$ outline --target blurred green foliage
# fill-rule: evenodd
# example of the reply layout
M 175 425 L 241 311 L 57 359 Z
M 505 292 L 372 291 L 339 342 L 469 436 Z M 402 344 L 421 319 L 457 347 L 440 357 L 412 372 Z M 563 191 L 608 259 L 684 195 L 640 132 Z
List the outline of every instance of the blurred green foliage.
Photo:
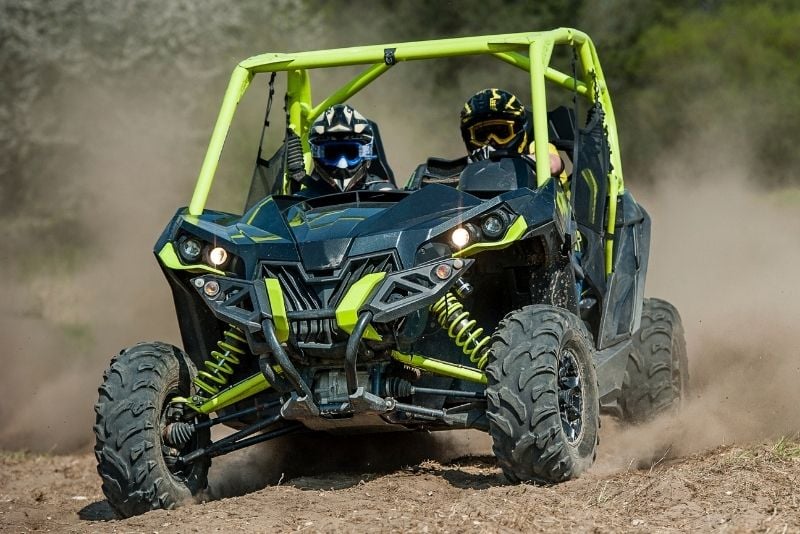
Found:
M 595 39 L 614 98 L 623 148 L 626 175 L 640 181 L 654 180 L 651 162 L 699 135 L 718 141 L 720 149 L 733 139 L 751 149 L 753 178 L 766 185 L 800 183 L 795 169 L 799 167 L 800 115 L 800 69 L 797 59 L 800 48 L 800 5 L 796 0 L 767 0 L 757 3 L 745 0 L 608 0 L 601 2 L 582 0 L 522 2 L 507 0 L 474 0 L 379 2 L 368 0 L 244 0 L 233 3 L 216 0 L 136 0 L 121 3 L 98 0 L 23 0 L 0 2 L 0 152 L 0 222 L 18 234 L 66 247 L 86 246 L 80 231 L 91 192 L 79 179 L 101 152 L 73 122 L 75 95 L 80 93 L 93 103 L 85 109 L 121 126 L 109 129 L 107 137 L 120 145 L 132 128 L 144 128 L 153 115 L 168 109 L 182 126 L 178 137 L 197 148 L 175 158 L 185 158 L 186 176 L 179 179 L 190 182 L 198 166 L 230 69 L 239 59 L 268 50 L 295 50 L 494 33 L 503 33 L 571 26 L 583 29 Z M 457 61 L 443 61 L 409 79 L 430 101 L 433 120 L 443 120 L 458 109 L 473 75 L 491 76 L 506 66 L 494 61 L 466 65 Z M 132 119 L 120 111 L 120 98 L 131 95 L 142 114 Z M 234 156 L 251 159 L 254 146 L 249 145 Z M 256 126 L 260 113 L 244 118 Z
M 637 53 L 629 55 L 622 70 L 631 84 L 622 93 L 619 107 L 622 111 L 623 133 L 628 126 L 636 136 L 636 148 L 625 153 L 629 164 L 633 169 L 646 169 L 648 162 L 660 152 L 671 150 L 677 141 L 695 132 L 716 136 L 720 149 L 731 140 L 750 146 L 755 181 L 770 185 L 800 182 L 796 172 L 800 159 L 796 147 L 799 140 L 800 102 L 796 95 L 800 84 L 800 64 L 797 60 L 800 47 L 800 3 L 787 1 L 753 2 L 721 2 L 715 8 L 691 11 L 645 29 L 636 42 Z

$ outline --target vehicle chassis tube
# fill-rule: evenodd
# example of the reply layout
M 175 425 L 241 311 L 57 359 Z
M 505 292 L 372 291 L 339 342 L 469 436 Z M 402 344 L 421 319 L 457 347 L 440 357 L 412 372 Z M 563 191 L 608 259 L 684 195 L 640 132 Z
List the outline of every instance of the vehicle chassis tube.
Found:
M 358 349 L 359 344 L 363 335 L 373 316 L 372 312 L 367 310 L 360 314 L 346 345 L 345 360 L 345 375 L 347 384 L 348 392 L 351 395 L 355 393 L 358 385 L 356 372 Z
M 301 393 L 313 402 L 313 396 L 311 390 L 302 378 L 284 350 L 279 341 L 276 334 L 274 325 L 270 319 L 267 319 L 262 322 L 262 326 L 266 341 L 279 365 L 283 368 L 283 373 L 299 394 Z
M 259 368 L 269 384 L 277 391 L 282 394 L 288 393 L 293 387 L 286 379 L 274 371 L 273 366 L 274 360 L 269 353 L 272 352 L 271 345 L 256 340 L 253 334 L 246 330 L 246 335 L 248 343 L 253 353 L 259 355 Z

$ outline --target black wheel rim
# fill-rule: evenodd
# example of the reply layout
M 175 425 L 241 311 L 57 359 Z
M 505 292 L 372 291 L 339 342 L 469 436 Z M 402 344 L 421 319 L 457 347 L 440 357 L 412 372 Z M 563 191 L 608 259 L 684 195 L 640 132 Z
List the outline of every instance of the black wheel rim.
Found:
M 563 431 L 569 443 L 574 444 L 579 440 L 582 430 L 583 397 L 581 376 L 575 355 L 568 349 L 564 349 L 559 357 L 558 382 L 558 388 L 559 410 Z

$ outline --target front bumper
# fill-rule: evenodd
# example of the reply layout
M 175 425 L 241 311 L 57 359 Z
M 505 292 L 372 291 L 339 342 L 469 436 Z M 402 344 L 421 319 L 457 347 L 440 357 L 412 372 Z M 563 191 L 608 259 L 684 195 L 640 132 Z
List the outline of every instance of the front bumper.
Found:
M 224 323 L 232 325 L 247 333 L 258 335 L 263 332 L 265 320 L 273 324 L 278 341 L 285 343 L 294 330 L 293 325 L 311 320 L 329 319 L 334 321 L 334 327 L 340 335 L 348 336 L 352 333 L 363 311 L 371 312 L 371 323 L 388 323 L 431 305 L 444 295 L 475 261 L 471 259 L 448 258 L 435 260 L 409 269 L 387 273 L 371 273 L 352 283 L 335 307 L 286 311 L 284 289 L 276 279 L 269 278 L 251 281 L 211 274 L 195 277 L 190 281 L 215 317 Z M 365 340 L 381 341 L 383 337 L 369 324 L 364 333 Z M 437 276 L 436 269 L 444 264 L 448 267 L 439 269 L 451 273 L 446 277 Z M 257 355 L 259 347 L 250 346 L 253 353 Z

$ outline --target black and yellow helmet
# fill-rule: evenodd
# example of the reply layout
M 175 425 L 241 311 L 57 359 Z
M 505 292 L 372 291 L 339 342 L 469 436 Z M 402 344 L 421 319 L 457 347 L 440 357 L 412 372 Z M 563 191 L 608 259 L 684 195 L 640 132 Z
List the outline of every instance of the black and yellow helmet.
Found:
M 528 121 L 525 107 L 515 95 L 504 90 L 495 88 L 487 88 L 476 93 L 465 103 L 461 113 L 461 129 L 462 137 L 469 152 L 488 145 L 496 148 L 524 153 L 528 143 Z

